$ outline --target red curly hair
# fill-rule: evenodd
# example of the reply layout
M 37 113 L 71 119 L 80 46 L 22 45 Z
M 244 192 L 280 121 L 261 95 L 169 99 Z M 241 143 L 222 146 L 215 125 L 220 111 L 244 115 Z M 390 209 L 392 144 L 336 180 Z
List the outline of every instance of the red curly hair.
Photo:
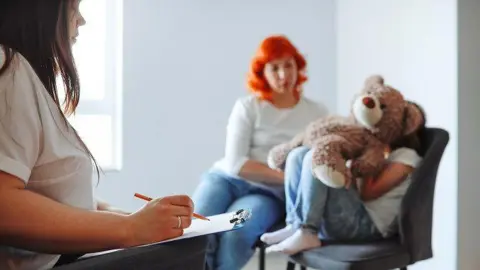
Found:
M 295 85 L 294 95 L 298 100 L 302 91 L 300 86 L 308 79 L 304 73 L 307 64 L 305 58 L 300 54 L 295 46 L 283 35 L 277 35 L 268 37 L 262 41 L 254 57 L 251 62 L 247 80 L 247 85 L 251 92 L 252 92 L 264 100 L 272 101 L 272 90 L 269 85 L 264 76 L 264 68 L 267 63 L 278 58 L 289 57 L 293 57 L 296 63 L 298 70 L 298 76 Z

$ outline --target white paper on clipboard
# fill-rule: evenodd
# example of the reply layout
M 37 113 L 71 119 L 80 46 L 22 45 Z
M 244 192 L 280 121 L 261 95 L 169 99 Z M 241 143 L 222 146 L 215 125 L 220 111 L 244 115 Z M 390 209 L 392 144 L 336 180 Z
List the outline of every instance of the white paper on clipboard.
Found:
M 179 240 L 184 239 L 205 235 L 234 230 L 241 228 L 248 220 L 252 213 L 248 210 L 242 209 L 237 211 L 206 217 L 211 220 L 207 221 L 198 219 L 193 219 L 190 227 L 185 229 L 182 236 L 155 243 L 143 245 L 138 247 L 140 247 L 161 244 Z M 119 249 L 87 254 L 81 257 L 86 258 L 100 255 L 121 250 Z
M 237 212 L 228 212 L 230 213 L 221 214 L 207 217 L 211 220 L 208 221 L 197 219 L 192 220 L 192 223 L 190 227 L 184 230 L 184 234 L 182 236 L 159 242 L 153 244 L 164 243 L 204 235 L 227 231 L 234 230 L 241 228 L 246 220 L 237 222 L 230 222 L 235 216 Z M 247 209 L 242 211 L 248 211 Z

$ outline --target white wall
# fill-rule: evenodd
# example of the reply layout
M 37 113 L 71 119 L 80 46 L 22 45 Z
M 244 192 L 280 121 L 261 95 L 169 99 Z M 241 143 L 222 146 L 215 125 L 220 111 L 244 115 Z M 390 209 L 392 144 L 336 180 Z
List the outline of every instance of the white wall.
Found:
M 462 119 L 462 109 L 459 115 L 457 108 L 463 105 L 460 98 L 460 104 L 456 103 L 459 98 L 457 83 L 457 0 L 361 0 L 337 0 L 336 12 L 337 44 L 337 69 L 338 107 L 340 112 L 347 113 L 350 97 L 362 87 L 364 79 L 370 74 L 377 73 L 384 75 L 386 82 L 403 91 L 407 98 L 418 102 L 425 107 L 428 118 L 428 125 L 442 127 L 450 132 L 451 138 L 440 168 L 436 189 L 434 211 L 434 229 L 433 236 L 434 258 L 416 265 L 411 269 L 457 269 L 457 171 L 466 167 L 461 165 L 457 169 L 458 119 Z M 459 260 L 478 252 L 479 243 L 477 235 L 472 241 L 466 240 L 467 234 L 460 233 L 459 240 L 468 241 L 471 250 L 465 252 L 463 242 L 458 243 L 459 251 L 466 254 L 459 254 Z M 468 228 L 468 232 L 477 232 L 473 229 L 478 227 L 478 209 L 475 216 L 476 222 L 470 225 L 463 222 L 459 223 L 460 228 Z M 475 195 L 463 199 L 461 193 L 459 205 L 470 205 L 469 209 L 473 208 Z M 463 87 L 470 88 L 479 80 L 473 73 L 469 73 L 468 83 Z M 477 267 L 462 265 L 461 270 L 479 269 L 478 263 Z M 471 61 L 464 63 L 464 67 L 475 64 L 478 72 L 478 56 L 476 64 Z M 469 174 L 470 182 L 479 181 L 474 176 Z M 458 214 L 463 215 L 461 208 Z M 470 54 L 474 47 L 470 46 Z M 469 194 L 476 193 L 472 189 Z
M 458 253 L 457 265 L 459 270 L 480 269 L 480 235 L 477 230 L 480 226 L 480 208 L 478 202 L 480 187 L 478 168 L 480 161 L 480 148 L 478 142 L 480 135 L 480 129 L 478 125 L 478 118 L 480 114 L 480 93 L 479 89 L 480 83 L 480 33 L 478 29 L 480 25 L 480 0 L 458 0 L 458 47 L 459 51 L 458 82 L 458 175 L 459 182 L 458 191 Z
M 246 94 L 245 79 L 250 61 L 260 41 L 269 34 L 285 33 L 306 54 L 311 78 L 305 88 L 306 95 L 323 101 L 334 111 L 336 103 L 335 80 L 335 47 L 333 1 L 304 0 L 298 1 L 255 0 L 233 1 L 196 0 L 170 1 L 146 0 L 125 0 L 124 27 L 124 88 L 124 167 L 120 172 L 107 174 L 101 181 L 98 189 L 101 196 L 115 204 L 133 210 L 145 203 L 132 197 L 134 192 L 142 192 L 151 196 L 161 196 L 177 193 L 192 193 L 202 172 L 223 154 L 226 121 L 235 99 Z
M 306 87 L 307 95 L 325 102 L 331 110 L 346 113 L 353 93 L 359 90 L 365 78 L 372 73 L 383 74 L 387 82 L 402 90 L 408 98 L 420 102 L 427 110 L 429 125 L 442 127 L 450 132 L 451 139 L 440 168 L 436 192 L 434 227 L 434 258 L 416 265 L 411 269 L 480 269 L 479 245 L 480 209 L 475 203 L 480 184 L 475 168 L 480 162 L 479 148 L 473 139 L 480 138 L 480 131 L 470 119 L 480 114 L 478 107 L 480 76 L 478 76 L 480 39 L 479 32 L 474 30 L 480 25 L 480 2 L 476 0 L 356 0 L 242 1 L 187 0 L 181 1 L 125 0 L 124 141 L 124 167 L 120 172 L 108 173 L 99 186 L 100 195 L 117 205 L 132 210 L 144 203 L 131 197 L 134 192 L 143 192 L 152 196 L 160 196 L 176 193 L 191 194 L 199 179 L 199 175 L 223 154 L 225 124 L 235 98 L 246 94 L 245 77 L 249 62 L 260 40 L 270 34 L 283 33 L 288 35 L 307 56 L 311 78 Z

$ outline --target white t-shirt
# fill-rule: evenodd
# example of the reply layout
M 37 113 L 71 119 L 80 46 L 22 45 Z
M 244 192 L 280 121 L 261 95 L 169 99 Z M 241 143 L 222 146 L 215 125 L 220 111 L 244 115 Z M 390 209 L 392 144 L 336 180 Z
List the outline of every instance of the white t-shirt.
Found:
M 395 221 L 399 213 L 401 202 L 411 182 L 410 176 L 402 182 L 402 183 L 377 199 L 370 201 L 364 203 L 366 209 L 377 228 L 384 237 L 388 237 L 397 232 L 397 224 Z M 422 160 L 415 150 L 408 148 L 398 148 L 390 153 L 388 160 L 390 162 L 400 163 L 416 168 Z
M 318 118 L 326 116 L 328 112 L 327 108 L 322 104 L 313 101 L 305 97 L 301 97 L 297 105 L 291 108 L 284 109 L 280 109 L 274 106 L 268 101 L 263 101 L 252 95 L 240 98 L 236 101 L 228 121 L 227 130 L 225 152 L 224 158 L 214 164 L 214 168 L 219 169 L 228 174 L 237 177 L 240 170 L 244 164 L 249 159 L 265 163 L 266 165 L 268 154 L 270 149 L 279 144 L 289 141 L 300 132 L 304 130 L 309 123 Z
M 27 189 L 63 204 L 83 209 L 94 210 L 96 205 L 93 193 L 93 168 L 91 160 L 82 147 L 70 126 L 66 125 L 59 110 L 33 69 L 25 58 L 17 54 L 7 71 L 0 78 L 0 170 L 13 175 L 24 181 Z M 49 254 L 40 254 L 4 246 L 0 246 L 0 269 L 30 270 L 49 269 L 57 262 L 59 255 Z M 0 48 L 0 67 L 4 66 L 5 60 L 4 51 Z

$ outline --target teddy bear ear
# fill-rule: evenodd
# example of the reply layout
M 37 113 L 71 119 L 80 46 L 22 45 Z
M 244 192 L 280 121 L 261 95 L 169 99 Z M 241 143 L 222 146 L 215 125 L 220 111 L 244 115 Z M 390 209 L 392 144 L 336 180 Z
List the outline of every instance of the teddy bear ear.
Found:
M 380 75 L 372 75 L 367 78 L 365 82 L 365 87 L 369 88 L 370 87 L 376 85 L 384 85 L 384 78 Z
M 425 125 L 425 116 L 421 108 L 419 108 L 416 104 L 407 101 L 404 113 L 405 113 L 404 118 L 404 127 L 403 132 L 404 136 L 407 136 L 412 134 L 417 131 L 422 127 Z

